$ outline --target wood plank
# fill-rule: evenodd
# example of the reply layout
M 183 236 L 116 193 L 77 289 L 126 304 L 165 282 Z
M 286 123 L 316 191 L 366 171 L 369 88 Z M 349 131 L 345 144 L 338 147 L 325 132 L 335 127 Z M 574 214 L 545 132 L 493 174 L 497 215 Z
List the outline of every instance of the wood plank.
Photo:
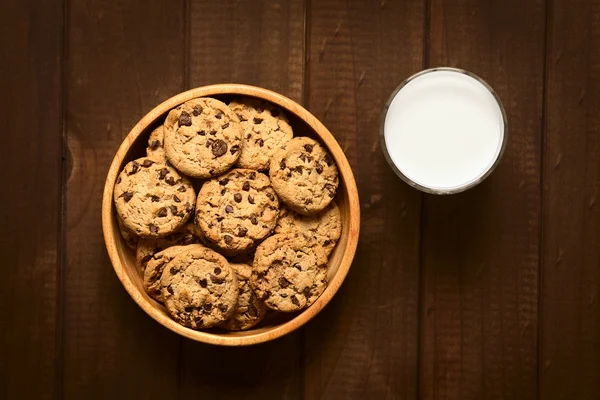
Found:
M 413 399 L 417 393 L 419 237 L 421 194 L 405 185 L 390 169 L 381 152 L 379 132 L 381 115 L 386 99 L 404 79 L 423 68 L 425 1 L 392 2 L 351 0 L 346 2 L 326 0 L 311 2 L 308 23 L 309 36 L 308 107 L 332 132 L 344 150 L 353 168 L 360 194 L 362 215 L 361 234 L 357 254 L 346 281 L 330 305 L 307 326 L 304 362 L 305 399 L 322 398 Z
M 58 312 L 57 302 L 59 286 L 58 267 L 60 258 L 61 162 L 62 149 L 61 102 L 62 34 L 63 28 L 62 1 L 52 0 L 37 4 L 16 0 L 7 0 L 0 7 L 0 82 L 0 129 L 3 139 L 0 154 L 2 161 L 0 178 L 4 185 L 0 211 L 0 242 L 3 289 L 0 294 L 0 397 L 50 399 L 57 397 L 55 378 L 57 372 L 56 347 Z
M 600 306 L 598 296 L 600 279 L 600 113 L 600 1 L 574 1 L 554 0 L 549 24 L 547 61 L 546 118 L 543 194 L 544 214 L 543 227 L 544 239 L 542 281 L 542 327 L 540 365 L 541 399 L 596 399 L 600 390 Z
M 503 101 L 508 116 L 509 138 L 504 158 L 495 172 L 483 184 L 462 194 L 450 196 L 426 196 L 424 203 L 423 240 L 423 274 L 420 389 L 423 399 L 532 399 L 537 397 L 537 312 L 540 217 L 540 179 L 544 53 L 545 7 L 543 1 L 497 0 L 474 0 L 456 1 L 431 0 L 430 64 L 464 68 L 479 75 L 492 85 Z
M 192 2 L 189 12 L 190 19 L 189 30 L 190 40 L 189 82 L 191 87 L 224 82 L 247 83 L 272 89 L 300 102 L 303 96 L 304 50 L 304 1 L 269 0 L 238 2 L 224 2 L 212 0 L 203 2 Z M 300 333 L 296 332 L 274 342 L 247 348 L 231 349 L 205 345 L 186 340 L 183 344 L 182 376 L 180 389 L 182 398 L 197 398 L 200 392 L 203 398 L 270 399 L 297 399 L 300 395 L 300 356 L 301 348 Z
M 69 168 L 66 195 L 67 249 L 66 254 L 64 298 L 65 315 L 63 341 L 64 354 L 63 390 L 65 398 L 145 398 L 169 399 L 177 393 L 180 339 L 147 316 L 129 297 L 115 275 L 104 247 L 100 217 L 100 200 L 108 167 L 121 141 L 137 121 L 158 103 L 182 90 L 184 78 L 185 40 L 184 2 L 167 0 L 148 2 L 137 0 L 93 0 L 85 2 L 70 1 L 68 11 L 67 136 L 69 152 Z

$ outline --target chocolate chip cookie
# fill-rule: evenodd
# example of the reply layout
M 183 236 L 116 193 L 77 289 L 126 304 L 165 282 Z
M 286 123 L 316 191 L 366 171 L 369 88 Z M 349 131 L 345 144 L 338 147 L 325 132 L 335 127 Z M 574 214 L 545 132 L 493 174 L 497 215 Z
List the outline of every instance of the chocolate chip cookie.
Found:
M 196 198 L 192 185 L 187 179 L 179 175 L 175 169 L 166 164 L 156 162 L 148 158 L 144 157 L 128 163 L 119 175 L 114 190 L 114 200 L 117 212 L 126 227 L 141 237 L 163 237 L 183 226 L 193 212 Z
M 173 319 L 183 325 L 195 329 L 208 328 L 226 320 L 234 313 L 238 298 L 238 283 L 234 272 L 224 257 L 207 248 L 189 250 L 179 254 L 171 261 L 161 277 L 162 295 L 166 308 Z
M 290 234 L 288 233 L 301 233 L 313 239 L 316 244 L 324 249 L 326 254 L 330 254 L 340 237 L 342 225 L 340 212 L 338 206 L 332 201 L 324 210 L 314 215 L 308 216 L 302 215 L 290 210 L 286 207 L 281 207 L 280 214 L 274 233 Z
M 249 282 L 252 272 L 252 268 L 246 264 L 230 264 L 236 275 L 238 282 L 238 301 L 233 314 L 231 317 L 219 325 L 220 328 L 232 331 L 237 331 L 249 329 L 259 323 L 267 313 L 268 309 L 265 305 L 255 294 Z
M 229 106 L 238 117 L 244 130 L 240 157 L 237 161 L 237 165 L 242 168 L 248 168 L 262 171 L 268 169 L 270 160 L 275 151 L 290 140 L 293 136 L 293 132 L 287 118 L 281 109 L 271 104 L 261 100 L 253 98 L 245 98 L 232 101 Z
M 207 178 L 219 175 L 228 169 L 236 162 L 240 155 L 242 134 L 243 130 L 238 118 L 227 105 L 218 100 L 210 98 L 200 98 L 188 101 L 170 112 L 167 117 L 165 123 L 164 146 L 167 159 L 181 172 L 192 177 Z
M 136 265 L 142 273 L 146 269 L 148 262 L 152 259 L 153 255 L 163 250 L 172 246 L 180 246 L 193 244 L 202 242 L 202 236 L 200 230 L 195 226 L 193 222 L 187 222 L 184 226 L 173 233 L 161 238 L 143 238 L 139 240 L 136 250 Z
M 143 281 L 144 287 L 147 293 L 156 300 L 162 303 L 163 302 L 161 290 L 161 279 L 164 268 L 171 261 L 179 254 L 184 251 L 191 250 L 197 248 L 202 248 L 203 246 L 199 244 L 193 244 L 185 246 L 173 246 L 154 254 L 147 264 L 143 277 Z
M 267 176 L 257 171 L 246 169 L 234 169 L 218 178 L 207 181 L 202 187 L 198 196 L 196 212 L 196 222 L 207 239 L 228 252 L 238 252 L 246 250 L 270 234 L 276 226 L 279 210 L 279 202 Z
M 120 218 L 117 217 L 118 226 L 119 228 L 120 234 L 124 241 L 127 246 L 132 249 L 136 249 L 138 241 L 138 236 L 126 227 L 124 225 Z
M 337 167 L 331 155 L 316 141 L 307 137 L 298 137 L 291 140 L 276 151 L 271 160 L 269 172 L 273 187 L 281 199 L 290 209 L 304 215 L 314 214 L 324 209 L 334 198 L 339 184 Z
M 147 157 L 156 162 L 163 163 L 167 160 L 166 159 L 164 148 L 164 126 L 160 125 L 150 134 L 148 142 L 147 151 Z
M 322 294 L 327 284 L 327 257 L 325 251 L 321 248 L 312 244 L 310 240 L 299 234 L 278 234 L 268 238 L 257 247 L 251 280 L 251 284 L 256 294 L 269 308 L 280 311 L 289 312 L 300 310 L 311 305 Z

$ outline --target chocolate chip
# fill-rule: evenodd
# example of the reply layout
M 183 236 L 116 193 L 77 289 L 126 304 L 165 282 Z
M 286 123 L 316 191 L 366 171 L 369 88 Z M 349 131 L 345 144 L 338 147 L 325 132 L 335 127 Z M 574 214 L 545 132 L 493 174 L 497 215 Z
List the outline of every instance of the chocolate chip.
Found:
M 174 292 L 171 285 L 170 284 L 167 288 L 167 291 L 171 294 L 172 294 L 173 296 Z
M 209 133 L 210 135 L 215 136 L 217 132 L 216 130 L 211 130 Z
M 218 275 L 222 272 L 221 268 L 219 267 L 215 267 L 214 269 L 214 273 Z
M 293 267 L 299 270 L 300 271 L 302 271 L 301 265 L 299 263 L 295 263 L 294 262 Z
M 250 132 L 249 134 L 247 134 L 246 138 L 249 139 L 253 136 L 252 135 Z
M 292 295 L 291 298 L 292 303 L 297 306 L 301 305 L 300 304 L 298 300 L 295 295 Z
M 320 174 L 323 172 L 323 166 L 319 163 L 317 161 L 316 166 L 316 171 L 319 175 Z
M 159 171 L 159 180 L 160 180 L 164 179 L 169 172 L 170 171 L 166 168 L 164 168 Z
M 203 305 L 203 309 L 207 312 L 210 312 L 211 311 L 213 307 L 211 303 L 206 303 Z
M 201 318 L 196 318 L 194 321 L 194 322 L 196 326 L 196 328 L 201 328 L 203 325 L 203 319 Z
M 278 281 L 281 288 L 287 288 L 290 284 L 290 282 L 284 277 L 280 277 Z
M 242 190 L 247 191 L 251 190 L 250 189 L 250 184 L 247 180 L 246 183 L 245 181 L 242 187 Z
M 233 237 L 232 237 L 229 235 L 224 235 L 223 240 L 224 238 L 224 242 L 228 245 L 230 245 L 233 241 Z
M 157 234 L 159 232 L 159 228 L 153 224 L 151 222 L 148 226 L 151 233 Z
M 332 197 L 334 197 L 335 193 L 335 187 L 332 185 L 328 183 L 327 182 L 324 186 L 325 189 L 329 192 L 329 196 Z
M 313 149 L 313 145 L 307 144 L 306 145 L 305 143 L 304 148 L 308 153 L 311 153 Z
M 167 177 L 165 181 L 170 185 L 172 186 L 176 184 L 174 177 L 170 176 L 168 177 Z
M 151 142 L 149 147 L 150 147 L 151 150 L 155 150 L 160 146 L 160 142 L 159 140 L 155 140 Z
M 257 218 L 253 216 L 251 218 L 251 222 L 253 225 L 257 225 L 258 223 Z
M 310 199 L 306 199 L 304 203 L 306 205 L 312 204 L 314 202 Z
M 166 207 L 162 207 L 158 210 L 157 215 L 159 217 L 166 217 L 167 215 L 167 211 Z
M 242 197 L 241 194 L 237 193 L 235 193 L 234 196 L 234 200 L 238 203 L 240 203 L 242 201 Z
M 127 174 L 130 175 L 135 174 L 139 169 L 139 163 L 138 163 L 135 161 L 132 162 L 132 167 L 129 173 Z
M 125 202 L 129 202 L 133 196 L 133 192 L 125 192 L 120 196 L 123 197 Z
M 224 155 L 227 151 L 228 147 L 226 142 L 222 140 L 218 139 L 212 145 L 212 149 L 211 147 L 212 154 L 216 157 L 220 157 Z
M 306 287 L 303 289 L 303 293 L 305 297 L 309 297 L 311 295 L 311 291 L 309 287 Z
M 247 233 L 247 228 L 243 227 L 239 227 L 238 230 L 237 236 L 240 237 L 245 237 Z
M 193 115 L 196 116 L 200 115 L 202 113 L 203 109 L 201 106 L 194 106 L 193 111 Z
M 186 192 L 186 190 L 187 190 L 185 186 L 183 186 L 183 185 L 179 187 L 178 190 L 180 192 Z
M 221 312 L 225 313 L 229 310 L 228 309 L 227 305 L 223 304 L 219 304 L 218 307 Z
M 222 189 L 221 191 L 221 195 L 223 195 L 228 191 L 226 189 Z
M 235 145 L 230 148 L 230 152 L 232 155 L 236 153 L 239 149 L 239 145 Z
M 199 283 L 202 288 L 206 288 L 207 286 L 207 280 L 205 279 L 201 279 L 199 282 Z
M 209 169 L 209 174 L 210 176 L 214 176 L 216 173 L 212 168 L 210 171 Z
M 223 278 L 218 277 L 213 275 L 211 275 L 211 281 L 216 284 L 221 284 L 225 282 L 225 279 Z
M 303 161 L 304 162 L 306 162 L 307 158 L 306 154 L 302 153 L 299 157 L 299 159 Z
M 223 115 L 223 113 L 219 112 L 215 115 L 216 120 L 217 119 L 221 119 Z
M 223 124 L 221 128 L 223 129 L 223 130 L 228 128 L 229 127 L 229 123 L 224 123 L 226 124 Z
M 328 239 L 323 242 L 323 246 L 329 246 L 331 244 L 331 240 Z
M 285 159 L 284 159 L 280 161 L 280 170 L 284 170 L 286 168 L 286 164 Z
M 256 118 L 256 116 L 253 120 L 254 123 L 256 124 L 260 124 L 264 121 L 263 120 L 262 118 Z
M 274 117 L 276 117 L 280 115 L 280 113 L 279 109 L 275 109 L 277 108 L 271 110 L 271 115 Z
M 178 203 L 182 202 L 181 201 L 178 197 L 177 195 L 173 195 L 173 200 Z
M 143 162 L 142 166 L 146 168 L 147 168 L 153 164 L 155 163 L 151 160 L 147 159 L 146 158 Z
M 243 121 L 247 121 L 247 119 L 241 114 L 235 114 L 238 116 L 239 120 L 243 122 Z
M 272 193 L 268 193 L 266 194 L 268 198 L 272 201 L 276 200 L 275 199 L 274 195 Z
M 250 195 L 248 195 L 248 202 L 251 204 L 255 204 L 254 198 Z
M 303 169 L 302 166 L 298 166 L 294 168 L 294 172 L 296 172 L 300 174 L 302 174 Z
M 206 131 L 204 130 L 202 130 L 198 132 L 198 135 L 203 136 L 207 135 L 206 134 Z
M 233 211 L 233 207 L 231 205 L 227 205 L 225 208 L 226 213 L 232 213 Z
M 324 162 L 329 166 L 331 166 L 333 162 L 333 161 L 329 155 L 330 154 L 326 154 L 323 159 Z
M 256 177 L 256 172 L 252 171 L 251 173 L 250 171 L 249 178 L 249 179 L 254 180 Z
M 182 111 L 182 112 L 178 120 L 179 126 L 190 126 L 192 125 L 192 121 L 191 117 L 186 111 Z
M 228 178 L 224 178 L 224 179 L 219 180 L 219 184 L 222 186 L 226 185 L 229 181 L 229 179 Z
M 262 139 L 258 139 L 257 142 L 259 146 L 259 147 L 263 147 L 264 145 L 264 140 Z
M 173 215 L 177 215 L 178 211 L 177 207 L 173 205 L 171 206 L 169 206 L 169 208 L 171 211 Z
M 261 300 L 265 301 L 266 300 L 270 297 L 272 293 L 269 291 L 265 291 L 262 297 L 261 296 Z

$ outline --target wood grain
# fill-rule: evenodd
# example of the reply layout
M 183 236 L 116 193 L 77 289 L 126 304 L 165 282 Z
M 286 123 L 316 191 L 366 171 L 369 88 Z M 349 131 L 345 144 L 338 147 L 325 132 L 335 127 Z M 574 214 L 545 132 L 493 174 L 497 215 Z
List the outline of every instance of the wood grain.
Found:
M 308 399 L 327 398 L 415 398 L 417 390 L 418 287 L 420 194 L 402 183 L 386 164 L 379 145 L 379 127 L 382 109 L 387 98 L 402 80 L 421 69 L 425 10 L 423 1 L 396 2 L 332 1 L 310 1 L 308 20 L 308 107 L 332 132 L 340 143 L 353 167 L 360 193 L 362 214 L 361 235 L 357 255 L 344 286 L 329 306 L 306 327 L 305 352 L 303 360 L 304 378 L 304 397 Z
M 38 4 L 13 0 L 7 0 L 0 7 L 0 116 L 0 130 L 2 134 L 0 179 L 3 183 L 0 217 L 0 244 L 3 288 L 0 292 L 0 397 L 50 399 L 56 397 L 55 377 L 58 371 L 56 348 L 59 309 L 57 305 L 59 285 L 58 266 L 60 262 L 61 160 L 62 147 L 61 102 L 62 2 L 53 0 Z
M 189 9 L 189 34 L 190 50 L 188 83 L 192 87 L 214 83 L 232 82 L 251 84 L 277 91 L 297 101 L 303 98 L 304 1 L 296 0 L 220 2 L 222 1 L 192 2 Z M 186 340 L 183 345 L 184 355 L 182 366 L 181 391 L 183 398 L 197 398 L 200 392 L 207 398 L 282 399 L 296 399 L 300 397 L 300 354 L 301 350 L 300 333 L 296 332 L 285 338 L 266 344 L 245 349 L 228 349 L 194 343 Z
M 448 197 L 425 195 L 423 230 L 423 275 L 420 391 L 423 399 L 535 399 L 537 394 L 537 312 L 540 217 L 540 179 L 545 9 L 543 1 L 524 2 L 516 0 L 489 1 L 469 0 L 459 2 L 432 0 L 430 14 L 430 64 L 464 68 L 481 76 L 497 91 L 505 106 L 508 118 L 508 143 L 502 162 L 492 175 L 479 186 L 464 193 Z
M 100 209 L 103 184 L 108 168 L 121 141 L 137 121 L 158 103 L 183 89 L 185 40 L 184 1 L 154 1 L 150 4 L 140 0 L 93 0 L 86 2 L 70 1 L 68 12 L 68 27 L 67 118 L 66 123 L 68 147 L 70 152 L 68 178 L 66 190 L 66 264 L 62 267 L 65 278 L 63 297 L 65 314 L 62 345 L 64 362 L 63 382 L 65 398 L 155 398 L 159 399 L 170 398 L 177 394 L 180 339 L 153 321 L 128 296 L 112 270 L 104 245 L 100 220 Z
M 555 0 L 549 18 L 547 65 L 545 150 L 544 157 L 544 192 L 542 298 L 540 365 L 541 399 L 596 399 L 600 390 L 600 306 L 598 297 L 600 285 L 600 44 L 600 1 L 571 1 Z

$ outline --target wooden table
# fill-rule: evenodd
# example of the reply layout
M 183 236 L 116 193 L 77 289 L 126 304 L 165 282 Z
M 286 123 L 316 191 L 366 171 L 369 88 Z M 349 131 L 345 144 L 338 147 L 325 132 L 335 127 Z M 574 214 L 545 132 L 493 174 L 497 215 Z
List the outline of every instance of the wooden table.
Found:
M 3 185 L 0 212 L 2 287 L 0 294 L 0 399 L 192 399 L 599 399 L 600 380 L 600 0 L 343 0 L 194 1 L 190 0 L 4 0 L 0 6 L 1 173 Z M 162 100 L 188 88 L 219 82 L 242 82 L 270 88 L 306 105 L 335 135 L 353 166 L 360 192 L 363 218 L 358 253 L 345 283 L 330 305 L 303 329 L 273 343 L 247 348 L 218 348 L 181 339 L 152 320 L 131 300 L 112 271 L 103 243 L 100 220 L 100 197 L 107 169 L 120 142 L 137 120 Z M 402 183 L 386 164 L 379 146 L 379 120 L 385 99 L 402 80 L 425 67 L 458 66 L 479 74 L 497 90 L 507 110 L 510 140 L 502 163 L 487 181 L 471 191 L 448 197 L 425 196 Z

